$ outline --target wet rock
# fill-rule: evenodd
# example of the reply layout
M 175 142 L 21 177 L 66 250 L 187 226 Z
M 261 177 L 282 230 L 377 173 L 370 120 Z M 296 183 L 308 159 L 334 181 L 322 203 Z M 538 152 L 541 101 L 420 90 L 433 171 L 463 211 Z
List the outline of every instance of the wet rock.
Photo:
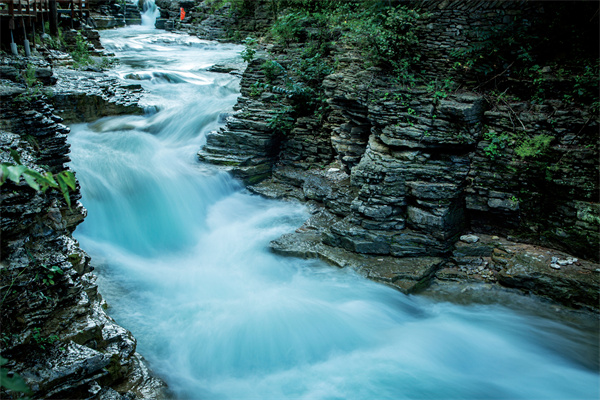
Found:
M 215 64 L 208 68 L 207 71 L 219 73 L 223 73 L 235 75 L 241 75 L 241 74 L 243 70 L 243 65 L 239 64 Z
M 505 286 L 523 289 L 539 295 L 547 297 L 567 305 L 577 307 L 589 307 L 598 309 L 600 278 L 591 272 L 597 267 L 595 263 L 580 260 L 579 264 L 564 262 L 562 266 L 557 263 L 563 259 L 569 259 L 568 255 L 560 253 L 547 249 L 525 244 L 518 244 L 514 243 L 495 252 L 492 259 L 495 264 L 501 267 L 498 277 L 499 283 Z M 552 260 L 556 256 L 556 263 Z
M 11 289 L 3 294 L 3 303 L 0 312 L 3 337 L 2 356 L 9 360 L 11 370 L 23 377 L 32 390 L 34 398 L 83 398 L 156 399 L 165 398 L 165 384 L 151 376 L 136 350 L 136 342 L 130 333 L 118 325 L 104 312 L 94 277 L 91 273 L 90 259 L 70 235 L 85 216 L 85 210 L 78 201 L 81 196 L 78 189 L 70 193 L 72 208 L 67 207 L 62 194 L 53 190 L 37 193 L 22 180 L 18 183 L 9 180 L 2 185 L 0 211 L 2 237 L 0 287 Z M 9 149 L 17 151 L 24 165 L 39 172 L 57 173 L 67 169 L 69 147 L 66 141 L 69 130 L 42 96 L 27 98 L 13 98 L 11 90 L 0 91 L 0 159 L 4 162 L 13 162 Z M 3 388 L 0 397 L 9 398 Z
M 142 91 L 141 86 L 134 86 L 124 83 L 116 78 L 97 71 L 76 71 L 62 67 L 54 69 L 57 83 L 53 88 L 53 95 L 51 99 L 56 109 L 56 113 L 63 118 L 66 123 L 87 122 L 96 120 L 102 117 L 125 114 L 143 114 L 143 110 L 139 105 Z
M 471 234 L 467 235 L 463 235 L 459 237 L 460 241 L 467 243 L 476 243 L 478 240 L 479 242 L 479 237 L 475 235 Z
M 388 256 L 375 256 L 348 251 L 338 247 L 329 246 L 321 242 L 319 231 L 308 229 L 285 235 L 270 243 L 270 249 L 277 254 L 305 258 L 317 258 L 341 268 L 350 267 L 360 272 L 370 279 L 384 283 L 406 293 L 413 293 L 428 285 L 435 271 L 440 268 L 443 263 L 443 259 L 432 257 L 404 258 L 400 259 Z
M 220 165 L 250 184 L 251 191 L 275 198 L 291 198 L 319 204 L 337 217 L 317 235 L 313 232 L 314 240 L 343 254 L 409 257 L 433 256 L 446 258 L 449 262 L 442 275 L 495 282 L 505 265 L 499 261 L 512 245 L 504 238 L 556 248 L 581 258 L 597 260 L 599 237 L 598 176 L 597 115 L 550 98 L 539 106 L 526 101 L 488 102 L 489 96 L 469 91 L 474 77 L 469 71 L 453 68 L 449 63 L 454 48 L 467 49 L 473 39 L 449 22 L 460 18 L 462 27 L 469 20 L 497 26 L 507 23 L 501 15 L 518 3 L 478 2 L 475 6 L 449 7 L 424 6 L 432 13 L 420 34 L 419 54 L 428 55 L 419 72 L 428 78 L 413 86 L 401 85 L 385 70 L 364 65 L 363 57 L 347 43 L 337 43 L 331 50 L 331 61 L 335 60 L 336 70 L 320 83 L 329 109 L 319 121 L 313 116 L 298 117 L 289 133 L 277 136 L 265 123 L 286 105 L 271 92 L 257 93 L 255 82 L 267 83 L 261 68 L 264 59 L 252 61 L 244 74 L 237 112 L 222 130 L 210 134 L 199 155 L 202 160 Z M 532 139 L 540 134 L 552 136 L 551 156 L 544 160 L 517 156 L 513 136 Z M 287 67 L 303 47 L 271 45 L 268 49 L 273 58 Z M 434 93 L 430 86 L 443 80 L 460 84 L 460 90 Z M 314 171 L 339 168 L 346 178 L 336 182 Z M 518 12 L 538 12 L 521 2 Z M 301 246 L 295 250 L 301 256 L 315 251 Z M 553 271 L 552 265 L 561 267 L 561 273 L 568 266 L 549 262 L 544 269 Z M 271 85 L 286 87 L 283 82 L 274 80 Z

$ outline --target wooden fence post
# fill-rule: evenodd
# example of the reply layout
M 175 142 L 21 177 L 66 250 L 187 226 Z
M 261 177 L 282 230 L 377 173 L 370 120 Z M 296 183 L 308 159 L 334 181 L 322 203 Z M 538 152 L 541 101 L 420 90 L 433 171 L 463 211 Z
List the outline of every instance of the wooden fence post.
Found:
M 49 21 L 50 35 L 56 37 L 58 34 L 58 18 L 57 5 L 56 0 L 50 0 L 49 3 Z

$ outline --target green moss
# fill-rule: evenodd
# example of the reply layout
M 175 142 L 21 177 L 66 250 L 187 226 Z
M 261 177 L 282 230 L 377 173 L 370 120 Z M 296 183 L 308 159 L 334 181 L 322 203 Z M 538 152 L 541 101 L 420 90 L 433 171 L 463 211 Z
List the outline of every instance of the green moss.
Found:
M 550 143 L 553 141 L 554 137 L 549 135 L 544 134 L 540 134 L 531 138 L 525 139 L 516 149 L 515 147 L 515 152 L 519 157 L 526 158 L 528 157 L 535 158 L 539 157 L 543 155 L 548 151 L 550 147 Z
M 247 183 L 250 185 L 253 185 L 258 183 L 270 177 L 271 175 L 270 171 L 269 173 L 265 173 L 252 176 L 247 179 Z
M 82 258 L 82 256 L 78 253 L 73 253 L 68 255 L 68 261 L 75 267 L 80 264 L 81 264 Z
M 123 375 L 123 370 L 121 362 L 118 354 L 115 354 L 111 355 L 110 361 L 106 368 L 110 375 L 113 380 L 117 380 L 121 378 Z

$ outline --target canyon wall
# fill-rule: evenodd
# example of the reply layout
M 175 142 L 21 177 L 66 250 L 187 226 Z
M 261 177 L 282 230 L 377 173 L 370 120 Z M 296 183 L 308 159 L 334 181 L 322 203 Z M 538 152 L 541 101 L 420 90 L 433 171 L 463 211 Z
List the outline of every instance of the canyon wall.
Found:
M 0 208 L 2 237 L 0 262 L 2 342 L 2 356 L 6 361 L 2 366 L 3 379 L 2 398 L 19 398 L 19 393 L 5 390 L 20 387 L 11 385 L 12 379 L 24 378 L 33 398 L 90 398 L 103 399 L 164 398 L 165 385 L 150 374 L 143 359 L 136 351 L 136 339 L 106 314 L 107 305 L 98 292 L 89 257 L 72 237 L 72 233 L 85 217 L 86 211 L 79 201 L 81 196 L 78 189 L 69 191 L 70 207 L 59 190 L 49 189 L 44 192 L 35 190 L 24 181 L 25 174 L 17 183 L 8 178 L 1 187 L 1 204 Z M 67 140 L 69 130 L 42 92 L 24 86 L 20 72 L 15 74 L 14 81 L 4 79 L 0 85 L 0 157 L 4 165 L 17 165 L 17 160 L 26 168 L 42 173 L 58 174 L 67 170 L 69 147 Z M 19 71 L 24 70 L 17 60 L 3 59 L 4 65 Z M 37 63 L 40 71 L 53 70 L 41 60 L 29 60 L 29 64 Z M 86 110 L 99 101 L 90 96 L 90 104 L 84 105 L 81 97 L 77 101 Z M 106 109 L 113 107 L 109 101 Z
M 278 198 L 296 198 L 313 204 L 331 217 L 317 219 L 319 235 L 311 234 L 309 240 L 321 249 L 321 258 L 335 249 L 371 258 L 411 259 L 418 264 L 422 257 L 441 257 L 444 262 L 413 279 L 417 288 L 437 273 L 438 279 L 466 279 L 475 276 L 556 298 L 569 304 L 597 305 L 599 214 L 598 119 L 596 100 L 578 103 L 570 100 L 577 83 L 575 76 L 561 76 L 555 67 L 541 65 L 530 80 L 489 76 L 482 80 L 474 65 L 468 63 L 471 52 L 493 44 L 494 35 L 503 34 L 553 11 L 540 2 L 431 1 L 403 2 L 419 10 L 420 17 L 416 23 L 418 41 L 410 54 L 419 54 L 412 66 L 420 78 L 410 85 L 384 68 L 364 63 L 364 55 L 352 44 L 339 40 L 332 47 L 329 54 L 319 56 L 333 67 L 316 86 L 315 93 L 322 93 L 327 112 L 281 118 L 290 107 L 294 84 L 308 85 L 296 70 L 308 47 L 318 45 L 315 38 L 320 35 L 307 22 L 297 35 L 301 39 L 278 43 L 267 35 L 262 41 L 264 49 L 248 64 L 241 83 L 241 97 L 226 127 L 209 135 L 206 146 L 198 153 L 201 160 L 217 163 L 250 185 L 251 191 Z M 543 268 L 530 271 L 528 279 L 555 282 L 547 287 L 507 277 L 506 264 L 492 259 L 494 249 L 507 253 L 507 245 L 535 252 Z M 571 288 L 572 294 L 556 294 L 562 280 Z M 471 233 L 481 246 L 459 239 Z M 557 264 L 557 260 L 580 258 L 576 262 Z M 510 63 L 501 67 L 502 77 L 511 69 Z M 580 285 L 587 293 L 582 297 L 575 293 Z M 307 256 L 308 253 L 297 249 L 289 252 Z

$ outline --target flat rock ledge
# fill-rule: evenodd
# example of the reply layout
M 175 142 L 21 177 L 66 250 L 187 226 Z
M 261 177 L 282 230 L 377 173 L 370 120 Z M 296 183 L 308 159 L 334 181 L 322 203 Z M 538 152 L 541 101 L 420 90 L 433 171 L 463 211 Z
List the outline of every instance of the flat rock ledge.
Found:
M 312 212 L 311 217 L 293 233 L 286 234 L 270 243 L 270 249 L 276 254 L 307 259 L 319 259 L 341 268 L 352 268 L 368 278 L 395 288 L 406 294 L 417 293 L 434 282 L 487 283 L 494 286 L 517 289 L 523 292 L 541 296 L 570 307 L 587 309 L 596 313 L 600 312 L 600 264 L 575 258 L 561 251 L 519 242 L 516 238 L 482 234 L 475 232 L 463 234 L 447 256 L 433 257 L 426 256 L 412 257 L 397 257 L 366 252 L 358 252 L 328 245 L 326 239 L 330 231 L 344 221 L 344 207 L 332 203 L 330 194 L 318 195 L 315 190 L 325 193 L 335 192 L 332 188 L 340 189 L 344 182 L 343 175 L 335 170 L 305 170 L 280 168 L 274 172 L 274 177 L 247 188 L 252 192 L 268 198 L 304 202 Z
M 457 243 L 446 267 L 436 273 L 436 278 L 449 281 L 482 281 L 495 283 L 552 299 L 568 306 L 588 308 L 598 311 L 599 306 L 600 266 L 596 263 L 575 258 L 566 253 L 552 249 L 518 242 L 497 236 L 474 234 L 468 236 L 478 238 L 475 242 L 462 237 Z
M 294 233 L 284 235 L 280 238 L 270 243 L 270 249 L 276 254 L 307 259 L 320 259 L 332 265 L 342 268 L 352 268 L 370 279 L 393 287 L 406 294 L 414 293 L 428 285 L 434 274 L 444 262 L 443 258 L 433 257 L 399 258 L 387 256 L 374 256 L 355 253 L 339 248 L 326 245 L 321 242 L 319 231 L 300 229 Z
M 56 67 L 54 71 L 54 77 L 58 80 L 52 88 L 52 95 L 50 99 L 55 108 L 55 112 L 69 124 L 93 121 L 103 117 L 110 116 L 138 114 L 143 114 L 144 110 L 139 104 L 143 90 L 141 85 L 124 83 L 120 80 L 103 72 L 97 71 L 87 71 L 75 70 L 64 67 Z

